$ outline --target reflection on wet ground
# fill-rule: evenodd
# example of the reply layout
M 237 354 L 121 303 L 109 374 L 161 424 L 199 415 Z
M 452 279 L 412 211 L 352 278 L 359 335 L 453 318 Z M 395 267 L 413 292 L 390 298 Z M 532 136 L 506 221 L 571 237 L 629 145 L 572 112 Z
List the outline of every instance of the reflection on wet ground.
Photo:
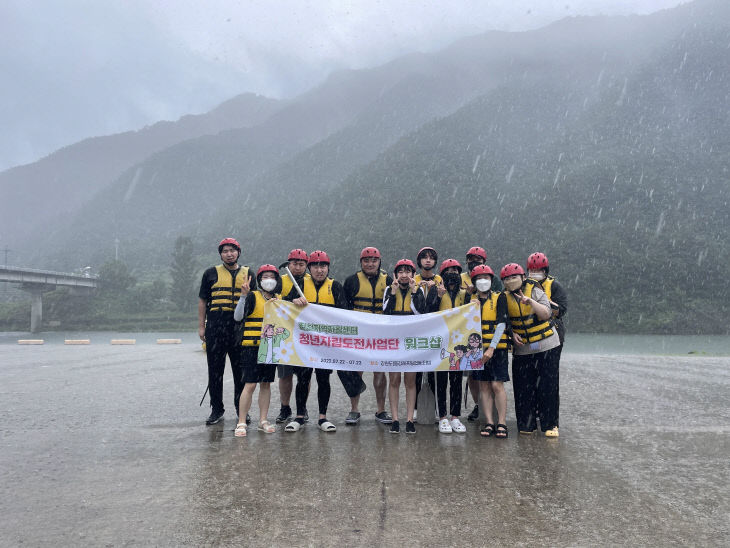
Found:
M 730 450 L 730 358 L 564 355 L 561 371 L 561 439 L 517 436 L 510 404 L 508 440 L 482 439 L 474 422 L 465 435 L 439 435 L 434 425 L 419 424 L 416 436 L 392 435 L 373 419 L 374 399 L 371 386 L 363 396 L 361 425 L 344 426 L 348 402 L 335 376 L 329 416 L 339 427 L 336 433 L 322 433 L 312 423 L 297 433 L 263 434 L 252 428 L 247 439 L 234 438 L 235 416 L 232 405 L 232 382 L 225 382 L 226 421 L 208 428 L 203 425 L 208 409 L 198 407 L 206 379 L 205 356 L 192 345 L 165 347 L 142 345 L 134 347 L 0 347 L 1 461 L 0 545 L 338 545 L 633 544 L 727 544 L 730 472 L 727 456 Z M 279 410 L 275 389 L 270 418 Z M 317 407 L 313 389 L 309 413 Z

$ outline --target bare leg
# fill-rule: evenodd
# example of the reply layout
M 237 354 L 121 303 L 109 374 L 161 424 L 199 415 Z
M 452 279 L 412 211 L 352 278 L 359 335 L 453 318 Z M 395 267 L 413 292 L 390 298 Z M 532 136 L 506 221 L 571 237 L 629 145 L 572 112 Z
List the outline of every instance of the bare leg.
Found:
M 377 413 L 383 412 L 385 405 L 385 400 L 387 385 L 387 381 L 385 373 L 379 372 L 374 372 L 373 385 L 376 397 L 377 407 Z
M 260 411 L 259 424 L 268 419 L 267 418 L 269 408 L 271 391 L 271 382 L 262 382 L 258 384 L 260 385 L 259 393 L 259 397 L 258 401 Z
M 488 383 L 491 385 L 491 389 L 494 395 L 494 399 L 498 415 L 498 424 L 506 424 L 507 398 L 503 382 L 495 381 Z
M 359 412 L 359 405 L 360 395 L 353 397 L 350 398 L 351 404 L 351 411 L 357 413 Z M 363 376 L 363 372 L 358 372 L 361 378 Z
M 388 389 L 390 407 L 393 420 L 398 420 L 398 408 L 399 392 L 401 381 L 401 372 L 390 372 L 388 374 L 390 382 Z
M 256 383 L 246 383 L 242 391 L 239 402 L 239 417 L 244 417 L 244 422 L 246 416 L 249 412 L 251 405 L 253 393 L 256 387 Z
M 290 406 L 290 401 L 293 388 L 293 373 L 283 378 L 279 378 L 278 384 L 279 388 L 281 406 Z
M 479 381 L 480 389 L 480 400 L 486 419 L 486 424 L 494 424 L 493 414 L 494 400 L 493 383 L 486 381 Z M 504 391 L 502 386 L 503 394 L 504 396 Z M 505 407 L 506 405 L 506 399 L 505 401 Z
M 417 395 L 416 386 L 416 377 L 417 373 L 413 372 L 414 373 L 404 373 L 404 381 L 406 393 L 407 422 L 413 422 L 415 408 Z

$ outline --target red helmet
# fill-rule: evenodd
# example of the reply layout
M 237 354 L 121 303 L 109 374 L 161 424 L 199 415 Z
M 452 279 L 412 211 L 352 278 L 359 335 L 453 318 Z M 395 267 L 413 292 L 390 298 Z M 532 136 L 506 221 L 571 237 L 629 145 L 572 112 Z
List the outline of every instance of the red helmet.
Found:
M 487 257 L 486 251 L 482 248 L 477 246 L 473 246 L 475 247 L 472 247 L 467 251 L 466 256 L 473 255 L 481 257 L 482 259 L 486 261 Z
M 314 263 L 323 263 L 330 264 L 330 259 L 325 251 L 317 250 L 312 252 L 309 256 L 308 263 L 310 265 Z
M 527 262 L 527 270 L 534 270 L 549 269 L 549 263 L 546 255 L 540 252 L 535 252 L 528 257 Z
M 406 266 L 412 269 L 413 273 L 417 272 L 416 271 L 416 267 L 414 263 L 410 260 L 408 259 L 400 259 L 396 264 L 394 268 L 394 272 L 397 273 L 400 266 Z
M 308 254 L 302 249 L 298 248 L 290 251 L 288 258 L 289 261 L 296 260 L 302 260 L 306 262 L 308 261 Z
M 257 281 L 260 280 L 261 275 L 265 272 L 271 272 L 275 273 L 276 277 L 280 278 L 279 272 L 278 270 L 274 265 L 270 264 L 265 264 L 261 266 L 260 266 L 258 270 L 256 275 Z
M 365 247 L 361 252 L 360 259 L 367 258 L 376 258 L 380 259 L 381 257 L 380 253 L 378 249 L 374 247 Z
M 478 276 L 487 274 L 494 278 L 494 273 L 492 269 L 487 265 L 478 265 L 471 271 L 470 276 L 472 280 Z
M 419 268 L 421 268 L 421 261 L 422 257 L 427 253 L 425 252 L 430 252 L 433 254 L 435 263 L 437 262 L 438 258 L 438 257 L 437 253 L 435 249 L 431 247 L 424 247 L 418 252 L 417 257 L 417 259 L 416 264 L 417 262 Z
M 228 238 L 224 238 L 219 244 L 218 246 L 218 250 L 219 254 L 221 253 L 223 248 L 225 245 L 229 245 L 235 247 L 239 252 L 240 255 L 241 251 L 241 247 L 238 241 L 233 238 L 229 237 Z
M 500 274 L 500 278 L 503 279 L 510 276 L 515 275 L 525 275 L 523 268 L 519 264 L 515 263 L 509 263 L 502 268 Z
M 444 270 L 445 270 L 450 267 L 456 267 L 459 271 L 460 274 L 463 270 L 461 265 L 457 260 L 453 259 L 447 259 L 442 262 L 442 263 L 440 267 L 440 274 L 443 274 Z

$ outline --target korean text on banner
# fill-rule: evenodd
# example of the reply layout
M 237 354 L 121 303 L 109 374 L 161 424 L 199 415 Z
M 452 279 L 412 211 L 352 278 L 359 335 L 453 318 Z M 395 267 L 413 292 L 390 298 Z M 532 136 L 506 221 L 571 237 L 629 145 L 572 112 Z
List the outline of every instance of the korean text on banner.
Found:
M 287 301 L 271 300 L 265 304 L 260 356 L 266 356 L 269 363 L 341 370 L 411 372 L 418 371 L 482 369 L 481 317 L 478 302 L 473 302 L 460 307 L 428 314 L 408 316 L 394 316 L 370 314 L 311 304 L 301 307 Z

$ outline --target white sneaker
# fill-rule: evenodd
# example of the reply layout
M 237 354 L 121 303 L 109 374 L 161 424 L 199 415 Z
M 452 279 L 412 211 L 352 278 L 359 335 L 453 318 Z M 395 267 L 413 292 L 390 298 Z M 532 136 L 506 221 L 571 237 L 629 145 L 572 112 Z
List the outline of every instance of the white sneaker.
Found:
M 466 432 L 466 428 L 461 422 L 458 418 L 453 418 L 450 422 L 450 426 L 453 431 L 458 433 L 462 433 Z
M 445 418 L 439 421 L 439 432 L 442 433 L 451 433 L 452 431 L 452 427 L 448 419 Z

